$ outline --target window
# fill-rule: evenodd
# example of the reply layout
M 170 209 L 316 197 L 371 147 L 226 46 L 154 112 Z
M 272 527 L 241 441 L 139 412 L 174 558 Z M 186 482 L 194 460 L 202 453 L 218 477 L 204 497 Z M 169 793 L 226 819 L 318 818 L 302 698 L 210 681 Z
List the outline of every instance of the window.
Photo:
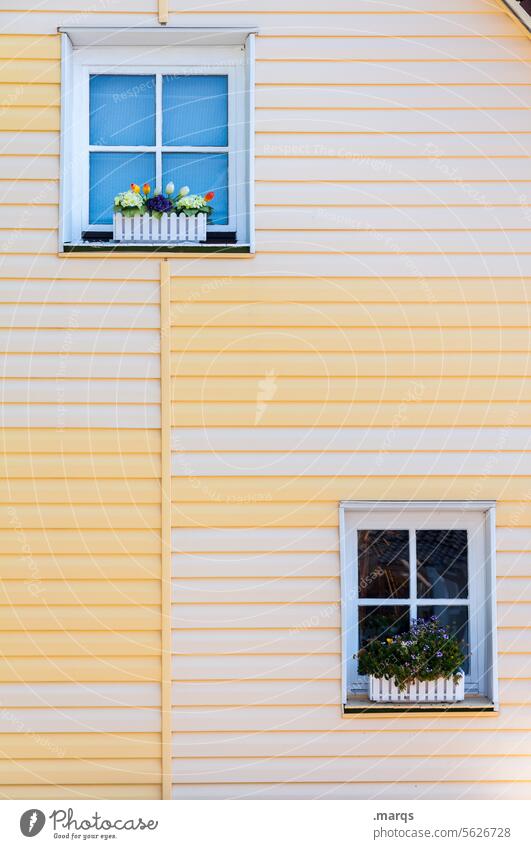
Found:
M 494 505 L 442 503 L 431 504 L 367 503 L 345 502 L 341 507 L 342 606 L 345 702 L 367 693 L 367 680 L 357 673 L 356 652 L 371 639 L 392 636 L 407 630 L 414 619 L 436 617 L 460 640 L 466 659 L 464 666 L 466 691 L 469 696 L 484 697 L 493 701 L 495 696 L 494 663 L 494 547 L 491 540 L 494 520 Z
M 69 30 L 63 73 L 63 133 L 65 137 L 62 152 L 62 243 L 104 242 L 112 239 L 114 196 L 130 187 L 131 182 L 163 190 L 170 181 L 177 188 L 188 186 L 191 194 L 216 193 L 207 230 L 207 243 L 252 245 L 251 72 L 252 53 L 247 45 L 249 33 L 232 33 L 229 44 L 219 44 L 209 30 L 209 47 L 196 35 L 193 48 L 177 33 L 165 29 L 133 34 L 144 43 L 131 46 L 123 43 L 133 36 L 126 31 L 111 31 L 109 38 L 98 37 L 97 47 L 90 42 L 90 33 Z

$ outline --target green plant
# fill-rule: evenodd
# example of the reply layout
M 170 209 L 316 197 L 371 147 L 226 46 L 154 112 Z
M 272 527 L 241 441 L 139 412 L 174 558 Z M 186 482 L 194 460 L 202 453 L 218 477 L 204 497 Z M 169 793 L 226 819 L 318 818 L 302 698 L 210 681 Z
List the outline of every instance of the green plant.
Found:
M 396 636 L 383 639 L 373 639 L 357 653 L 358 663 L 358 670 L 361 675 L 371 675 L 378 678 L 394 679 L 395 684 L 402 692 L 413 680 L 431 681 L 440 677 L 457 679 L 459 668 L 466 658 L 457 637 L 450 636 L 435 616 L 428 620 L 418 619 L 412 623 L 409 631 Z

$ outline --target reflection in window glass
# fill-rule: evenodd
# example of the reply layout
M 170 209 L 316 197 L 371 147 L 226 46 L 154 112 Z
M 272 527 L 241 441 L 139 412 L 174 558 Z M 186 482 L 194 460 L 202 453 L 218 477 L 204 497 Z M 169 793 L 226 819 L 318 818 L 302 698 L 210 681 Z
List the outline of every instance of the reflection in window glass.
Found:
M 409 626 L 409 607 L 396 605 L 386 606 L 359 606 L 359 644 L 360 648 L 373 639 L 384 639 L 398 634 L 408 630 Z
M 416 536 L 417 558 L 417 597 L 422 598 L 468 598 L 467 530 L 418 530 Z
M 109 146 L 149 146 L 155 144 L 155 75 L 123 75 L 90 75 L 90 145 Z M 133 178 L 132 175 L 126 185 L 126 189 Z
M 407 598 L 409 594 L 409 532 L 401 530 L 358 530 L 358 589 L 360 598 Z
M 470 650 L 469 637 L 468 606 L 462 605 L 449 605 L 445 607 L 437 605 L 418 605 L 418 617 L 424 619 L 428 619 L 433 616 L 437 616 L 440 624 L 447 629 L 449 635 L 458 637 L 463 651 L 466 656 L 466 660 L 463 666 L 465 673 L 470 672 Z

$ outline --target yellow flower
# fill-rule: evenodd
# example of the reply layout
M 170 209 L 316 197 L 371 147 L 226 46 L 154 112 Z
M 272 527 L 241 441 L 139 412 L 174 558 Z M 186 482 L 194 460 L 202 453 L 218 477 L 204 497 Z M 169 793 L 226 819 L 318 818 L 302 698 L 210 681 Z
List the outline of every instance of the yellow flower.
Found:
M 131 190 L 136 193 L 139 193 L 140 191 L 140 186 L 134 183 L 131 183 Z
M 386 642 L 389 644 L 391 644 L 393 641 L 393 639 L 391 638 L 387 638 Z

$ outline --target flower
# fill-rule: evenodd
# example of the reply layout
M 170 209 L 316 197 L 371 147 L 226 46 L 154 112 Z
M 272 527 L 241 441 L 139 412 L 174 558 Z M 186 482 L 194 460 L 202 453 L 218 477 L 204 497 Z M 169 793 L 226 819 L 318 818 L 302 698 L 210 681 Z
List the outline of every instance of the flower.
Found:
M 387 644 L 391 644 L 393 643 L 393 639 L 391 638 L 387 638 L 386 640 Z
M 179 199 L 189 194 L 190 190 L 188 186 L 183 186 L 179 189 L 177 198 Z
M 209 191 L 204 195 L 204 199 L 207 203 L 211 201 L 215 196 L 215 194 L 213 191 Z
M 140 193 L 140 189 L 139 185 L 135 184 L 136 183 L 131 183 L 130 186 L 132 191 L 136 193 Z
M 114 205 L 120 210 L 128 210 L 126 209 L 141 210 L 144 208 L 144 202 L 139 193 L 130 190 L 118 194 L 114 199 Z
M 172 207 L 172 203 L 170 199 L 161 194 L 157 194 L 150 198 L 146 202 L 146 206 L 149 211 L 153 213 L 162 213 L 171 211 Z
M 151 188 L 149 183 L 144 183 L 142 190 L 144 194 L 146 197 L 149 196 L 151 189 Z
M 174 183 L 170 181 L 170 182 L 167 183 L 165 190 L 167 195 L 172 195 L 175 189 Z

